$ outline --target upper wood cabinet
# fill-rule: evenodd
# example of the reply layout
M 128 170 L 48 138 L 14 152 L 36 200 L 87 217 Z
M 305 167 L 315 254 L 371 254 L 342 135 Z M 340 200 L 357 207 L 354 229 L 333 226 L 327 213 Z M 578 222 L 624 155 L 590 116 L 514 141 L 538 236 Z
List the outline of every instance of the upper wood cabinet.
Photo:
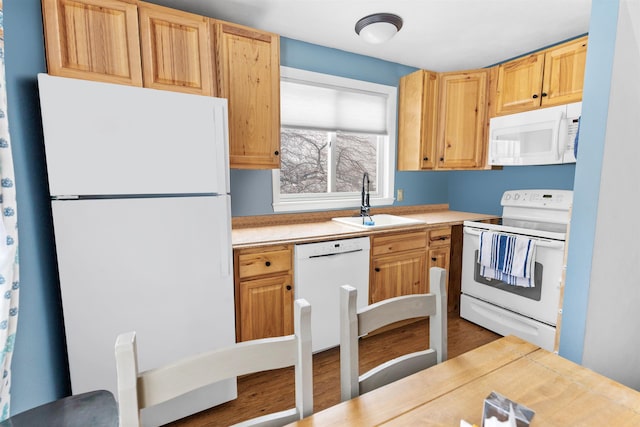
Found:
M 492 97 L 495 101 L 495 115 L 502 115 L 525 111 L 537 108 L 580 101 L 582 96 L 587 45 L 587 35 L 578 39 L 514 60 L 499 65 L 495 90 L 492 90 Z
M 228 99 L 229 111 L 230 167 L 235 168 L 258 169 L 280 168 L 280 90 L 279 35 L 264 32 L 238 25 L 213 20 L 212 24 L 216 37 L 216 61 L 218 72 L 220 96 Z
M 484 169 L 485 132 L 487 112 L 488 69 L 448 73 L 436 73 L 423 70 L 419 70 L 400 79 L 399 104 L 398 170 L 459 169 Z
M 66 77 L 138 86 L 142 86 L 142 78 L 140 48 L 138 38 L 138 18 L 136 3 L 116 0 L 42 0 L 43 19 L 46 48 L 47 65 L 49 74 Z
M 571 42 L 566 43 L 546 51 L 545 58 L 544 76 L 542 90 L 542 97 L 541 102 L 542 106 L 549 106 L 581 101 L 584 82 L 584 76 L 586 60 L 587 44 L 587 36 Z
M 542 82 L 544 67 L 544 53 L 538 53 L 519 59 L 498 66 L 498 74 L 497 81 L 498 89 L 496 92 L 497 96 L 495 110 L 497 115 L 533 109 L 540 105 L 540 98 L 542 87 Z
M 201 16 L 147 3 L 140 2 L 138 8 L 140 31 L 140 41 L 142 48 L 142 62 L 144 86 L 150 88 L 183 92 L 209 96 L 215 96 L 215 80 L 213 71 L 212 48 L 209 33 L 209 19 Z
M 436 164 L 436 146 L 438 106 L 437 102 L 438 84 L 438 77 L 437 73 L 424 70 L 419 70 L 400 79 L 399 91 L 398 134 L 398 170 L 414 170 L 433 169 Z
M 487 98 L 489 69 L 481 69 L 461 72 L 440 73 L 439 96 L 437 150 L 437 169 L 471 169 L 484 168 L 485 134 L 487 115 Z

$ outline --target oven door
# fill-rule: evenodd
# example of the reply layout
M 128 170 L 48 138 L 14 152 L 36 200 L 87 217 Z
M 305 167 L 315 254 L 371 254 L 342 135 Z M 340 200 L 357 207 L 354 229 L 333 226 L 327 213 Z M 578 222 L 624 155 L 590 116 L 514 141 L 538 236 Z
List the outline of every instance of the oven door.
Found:
M 474 297 L 524 316 L 555 326 L 557 321 L 564 256 L 565 242 L 551 239 L 530 237 L 536 241 L 536 251 L 534 275 L 535 286 L 531 288 L 510 285 L 495 279 L 491 280 L 479 275 L 479 268 L 478 257 L 480 233 L 487 230 L 479 228 L 464 226 L 462 278 L 461 289 L 463 294 Z

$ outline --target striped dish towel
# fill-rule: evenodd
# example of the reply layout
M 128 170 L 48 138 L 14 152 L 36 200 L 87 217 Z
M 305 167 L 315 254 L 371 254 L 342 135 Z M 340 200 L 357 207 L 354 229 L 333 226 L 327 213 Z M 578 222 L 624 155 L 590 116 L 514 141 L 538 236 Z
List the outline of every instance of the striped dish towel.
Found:
M 479 253 L 480 273 L 484 277 L 501 280 L 508 284 L 526 287 L 532 287 L 536 284 L 532 281 L 535 255 L 535 241 L 526 237 L 509 235 L 490 232 L 482 232 L 480 236 L 480 248 Z

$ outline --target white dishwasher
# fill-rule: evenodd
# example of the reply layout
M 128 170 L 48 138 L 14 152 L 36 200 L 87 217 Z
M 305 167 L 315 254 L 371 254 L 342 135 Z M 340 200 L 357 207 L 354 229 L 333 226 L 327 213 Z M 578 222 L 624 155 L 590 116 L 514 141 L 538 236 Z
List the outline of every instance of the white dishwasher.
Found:
M 368 237 L 347 239 L 295 245 L 295 259 L 294 272 L 295 298 L 305 298 L 311 305 L 312 349 L 314 353 L 339 345 L 340 329 L 340 318 L 339 314 L 340 300 L 339 288 L 347 283 L 358 290 L 357 306 L 362 308 L 368 304 L 370 242 Z

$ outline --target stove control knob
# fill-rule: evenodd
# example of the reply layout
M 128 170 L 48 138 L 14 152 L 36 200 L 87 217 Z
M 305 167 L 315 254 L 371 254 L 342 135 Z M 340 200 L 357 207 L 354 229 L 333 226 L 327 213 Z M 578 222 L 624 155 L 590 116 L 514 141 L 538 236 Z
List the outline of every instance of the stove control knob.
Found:
M 517 192 L 514 196 L 514 200 L 519 200 L 520 198 L 520 194 L 518 193 Z

